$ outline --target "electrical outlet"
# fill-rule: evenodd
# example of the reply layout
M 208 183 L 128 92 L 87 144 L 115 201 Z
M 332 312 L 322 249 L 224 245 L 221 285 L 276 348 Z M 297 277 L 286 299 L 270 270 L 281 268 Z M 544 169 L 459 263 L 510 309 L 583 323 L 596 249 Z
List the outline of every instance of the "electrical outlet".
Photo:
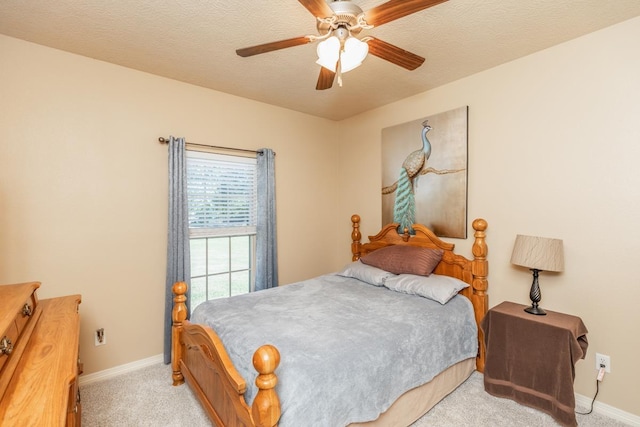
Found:
M 95 331 L 95 346 L 98 346 L 106 344 L 106 337 L 105 333 L 104 328 L 100 328 Z
M 610 356 L 601 354 L 600 353 L 596 353 L 595 357 L 596 363 L 596 370 L 600 369 L 603 364 L 606 372 L 609 373 L 611 372 L 611 361 Z

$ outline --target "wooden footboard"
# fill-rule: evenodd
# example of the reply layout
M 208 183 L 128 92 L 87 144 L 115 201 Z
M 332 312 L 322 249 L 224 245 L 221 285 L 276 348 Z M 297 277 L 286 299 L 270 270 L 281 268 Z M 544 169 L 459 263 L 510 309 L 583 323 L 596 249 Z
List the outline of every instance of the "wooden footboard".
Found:
M 183 282 L 178 282 L 173 286 L 174 298 L 172 337 L 172 355 L 173 385 L 182 384 L 186 379 L 212 421 L 219 426 L 245 426 L 272 427 L 276 425 L 280 416 L 280 402 L 274 388 L 277 383 L 275 371 L 280 361 L 279 351 L 271 345 L 262 346 L 253 354 L 253 365 L 259 374 L 256 380 L 258 392 L 250 409 L 244 398 L 246 383 L 234 367 L 220 339 L 214 331 L 201 325 L 193 324 L 186 320 L 187 315 L 186 298 L 187 285 Z

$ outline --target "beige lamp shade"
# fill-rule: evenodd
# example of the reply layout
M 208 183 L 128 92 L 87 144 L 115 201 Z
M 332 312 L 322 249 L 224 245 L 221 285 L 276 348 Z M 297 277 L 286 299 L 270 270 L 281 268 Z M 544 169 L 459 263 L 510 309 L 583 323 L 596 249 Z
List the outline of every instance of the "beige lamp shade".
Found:
M 516 265 L 539 270 L 557 272 L 563 271 L 564 267 L 563 241 L 558 239 L 521 235 L 517 235 L 515 242 L 511 259 L 511 263 Z

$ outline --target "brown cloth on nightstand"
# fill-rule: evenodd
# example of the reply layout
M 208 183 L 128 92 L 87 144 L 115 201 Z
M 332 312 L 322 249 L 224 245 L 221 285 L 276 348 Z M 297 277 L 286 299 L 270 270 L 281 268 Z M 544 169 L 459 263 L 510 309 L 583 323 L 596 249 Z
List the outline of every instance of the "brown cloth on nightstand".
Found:
M 577 361 L 585 358 L 588 345 L 587 336 L 587 329 L 579 317 L 550 311 L 544 316 L 530 314 L 524 311 L 525 306 L 509 302 L 503 302 L 489 311 L 481 323 L 486 347 L 486 362 L 484 374 L 484 385 L 487 392 L 495 396 L 509 398 L 527 406 L 539 409 L 549 414 L 559 423 L 565 426 L 577 426 L 573 385 L 575 374 L 574 366 Z

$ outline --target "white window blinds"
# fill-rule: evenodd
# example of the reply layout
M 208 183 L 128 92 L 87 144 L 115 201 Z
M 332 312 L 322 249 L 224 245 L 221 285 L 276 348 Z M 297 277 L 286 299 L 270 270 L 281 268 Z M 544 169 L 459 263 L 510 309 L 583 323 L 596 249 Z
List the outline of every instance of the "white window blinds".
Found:
M 187 184 L 190 235 L 230 235 L 255 233 L 256 219 L 256 159 L 240 157 L 189 151 L 187 155 Z

